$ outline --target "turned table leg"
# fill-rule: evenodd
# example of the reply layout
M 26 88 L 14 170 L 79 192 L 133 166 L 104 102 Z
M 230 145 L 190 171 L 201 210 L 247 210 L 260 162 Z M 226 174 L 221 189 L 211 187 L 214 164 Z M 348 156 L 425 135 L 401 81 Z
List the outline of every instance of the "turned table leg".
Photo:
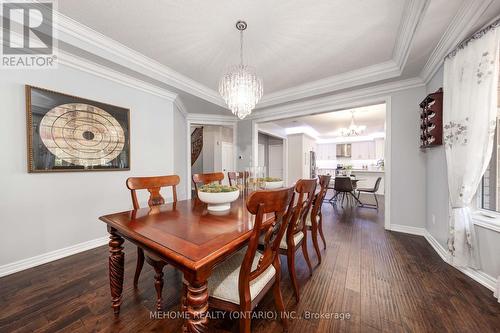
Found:
M 110 255 L 109 256 L 109 272 L 110 286 L 112 301 L 112 307 L 114 312 L 115 318 L 119 316 L 121 302 L 122 296 L 123 285 L 124 269 L 124 258 L 123 247 L 124 239 L 117 233 L 115 229 L 109 228 L 110 237 L 109 246 Z
M 208 331 L 208 319 L 207 315 L 208 309 L 208 297 L 207 280 L 203 281 L 196 281 L 188 283 L 185 287 L 186 289 L 186 297 L 182 300 L 186 303 L 182 305 L 182 309 L 186 311 L 186 315 L 183 326 L 183 332 L 192 333 L 200 333 Z

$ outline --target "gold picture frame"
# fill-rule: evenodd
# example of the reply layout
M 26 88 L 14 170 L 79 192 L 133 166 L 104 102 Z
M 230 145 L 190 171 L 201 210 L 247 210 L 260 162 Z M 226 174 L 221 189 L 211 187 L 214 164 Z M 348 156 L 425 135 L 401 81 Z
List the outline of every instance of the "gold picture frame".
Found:
M 37 87 L 26 85 L 25 90 L 26 95 L 27 141 L 28 173 L 63 172 L 104 171 L 130 171 L 130 109 Z

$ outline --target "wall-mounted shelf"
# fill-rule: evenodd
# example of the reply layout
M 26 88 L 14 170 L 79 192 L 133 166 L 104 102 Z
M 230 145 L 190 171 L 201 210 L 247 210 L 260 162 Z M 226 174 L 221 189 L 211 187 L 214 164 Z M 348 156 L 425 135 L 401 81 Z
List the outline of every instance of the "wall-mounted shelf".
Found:
M 443 119 L 442 115 L 443 97 L 443 91 L 441 87 L 439 90 L 428 95 L 420 104 L 420 147 L 421 149 L 442 145 L 443 137 Z

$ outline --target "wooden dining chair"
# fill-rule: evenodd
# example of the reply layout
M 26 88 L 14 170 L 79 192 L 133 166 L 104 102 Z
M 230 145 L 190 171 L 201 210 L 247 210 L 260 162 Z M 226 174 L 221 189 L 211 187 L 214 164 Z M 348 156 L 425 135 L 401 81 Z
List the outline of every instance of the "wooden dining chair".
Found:
M 197 195 L 198 192 L 198 186 L 207 184 L 217 182 L 221 185 L 223 178 L 224 180 L 224 173 L 220 172 L 215 172 L 217 173 L 194 174 L 192 176 L 192 180 L 195 186 L 195 191 Z
M 287 256 L 287 266 L 294 290 L 296 300 L 298 304 L 300 299 L 295 267 L 295 254 L 298 249 L 302 248 L 303 255 L 309 269 L 311 276 L 312 274 L 312 266 L 308 255 L 306 238 L 307 232 L 307 227 L 305 221 L 311 207 L 314 196 L 317 183 L 316 179 L 300 179 L 295 186 L 296 198 L 296 203 L 289 227 L 288 227 L 285 235 L 280 244 L 280 254 Z
M 168 187 L 172 187 L 173 201 L 175 204 L 177 200 L 176 186 L 181 182 L 179 176 L 175 175 L 166 175 L 168 176 L 145 177 L 131 177 L 127 179 L 126 184 L 131 193 L 132 201 L 134 209 L 141 209 L 136 191 L 139 190 L 147 190 L 149 193 L 148 206 L 153 207 L 165 204 L 165 200 L 160 193 L 161 188 Z M 162 291 L 164 282 L 163 279 L 163 267 L 168 263 L 149 253 L 146 256 L 146 261 L 155 269 L 155 287 L 157 295 L 157 308 L 159 312 L 162 307 Z M 137 247 L 137 255 L 138 255 L 135 274 L 134 277 L 134 287 L 137 288 L 138 282 L 143 267 L 145 256 L 143 248 Z
M 244 181 L 249 177 L 249 172 L 247 171 L 243 171 L 245 172 L 228 172 L 228 177 L 230 186 L 236 185 L 238 184 L 238 180 L 241 179 Z
M 280 288 L 280 277 L 281 271 L 278 253 L 280 244 L 293 213 L 293 203 L 294 191 L 292 187 L 284 189 L 252 192 L 246 203 L 248 211 L 255 216 L 254 227 L 248 243 L 248 247 L 242 249 L 217 266 L 208 280 L 209 289 L 209 307 L 239 313 L 240 332 L 249 333 L 251 325 L 251 317 L 250 313 L 272 287 L 275 305 L 280 313 L 284 328 L 288 328 L 285 313 L 285 309 Z M 257 251 L 262 234 L 264 241 L 262 254 Z M 266 221 L 270 216 L 274 215 L 274 219 L 270 222 Z
M 326 243 L 323 231 L 322 224 L 322 212 L 321 208 L 328 189 L 331 177 L 330 175 L 320 175 L 319 178 L 320 191 L 316 195 L 313 202 L 310 214 L 307 214 L 306 219 L 306 225 L 311 232 L 313 244 L 318 258 L 318 263 L 321 264 L 321 256 L 319 248 L 318 239 L 318 232 L 321 237 L 324 245 L 324 249 L 326 249 Z

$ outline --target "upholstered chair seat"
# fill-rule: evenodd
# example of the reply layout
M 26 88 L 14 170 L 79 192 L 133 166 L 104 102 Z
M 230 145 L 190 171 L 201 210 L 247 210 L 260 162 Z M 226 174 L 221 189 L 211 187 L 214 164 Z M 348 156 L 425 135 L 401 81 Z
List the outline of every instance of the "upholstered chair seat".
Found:
M 216 267 L 208 281 L 209 291 L 211 297 L 219 299 L 239 305 L 240 303 L 238 287 L 238 281 L 240 272 L 241 264 L 248 248 L 244 248 Z M 250 281 L 250 295 L 252 301 L 264 288 L 273 278 L 277 274 L 274 266 L 270 265 L 263 273 L 253 280 Z M 259 252 L 256 252 L 252 265 L 252 270 L 256 269 L 259 261 L 262 256 Z
M 294 243 L 295 247 L 304 237 L 304 233 L 302 231 L 297 233 L 293 236 Z M 280 249 L 282 249 L 286 250 L 288 247 L 286 239 L 284 236 L 280 243 Z

